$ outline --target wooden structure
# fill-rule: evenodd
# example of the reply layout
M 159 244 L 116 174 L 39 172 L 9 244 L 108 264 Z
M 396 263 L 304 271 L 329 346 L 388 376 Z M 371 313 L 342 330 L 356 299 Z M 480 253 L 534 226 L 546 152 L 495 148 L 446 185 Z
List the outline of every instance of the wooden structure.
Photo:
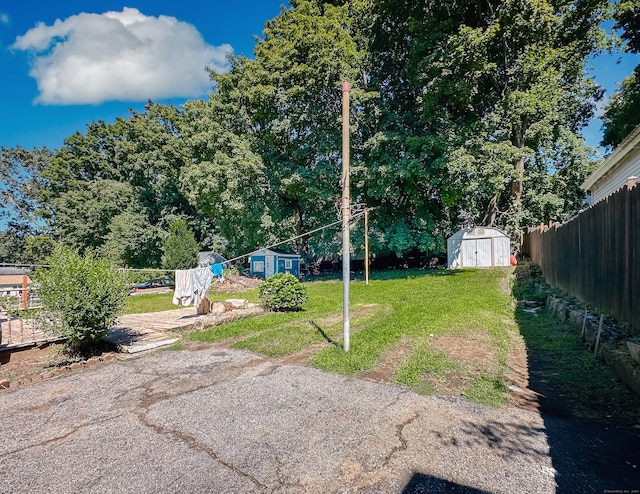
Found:
M 289 273 L 299 278 L 300 272 L 300 264 L 301 256 L 278 249 L 262 249 L 253 253 L 249 258 L 251 275 L 263 278 L 265 279 L 277 273 Z
M 607 312 L 620 321 L 625 321 L 635 328 L 640 330 L 640 312 L 637 307 L 640 296 L 640 191 L 640 186 L 632 182 L 592 206 L 563 225 L 543 226 L 529 230 L 524 237 L 522 252 L 540 267 L 545 278 L 548 283 L 591 305 L 598 310 Z

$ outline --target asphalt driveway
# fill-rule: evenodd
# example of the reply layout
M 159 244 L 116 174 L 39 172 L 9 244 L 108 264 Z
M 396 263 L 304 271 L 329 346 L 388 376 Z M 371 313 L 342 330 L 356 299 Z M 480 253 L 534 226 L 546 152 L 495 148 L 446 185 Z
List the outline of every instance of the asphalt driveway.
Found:
M 307 367 L 288 365 L 247 352 L 204 345 L 196 349 L 158 352 L 99 365 L 75 374 L 0 392 L 0 493 L 133 492 L 137 493 L 342 492 L 492 492 L 515 493 L 592 492 L 601 494 L 607 490 L 640 489 L 640 439 L 634 431 L 580 423 L 515 409 L 490 409 L 459 399 L 419 396 L 405 388 L 326 373 Z

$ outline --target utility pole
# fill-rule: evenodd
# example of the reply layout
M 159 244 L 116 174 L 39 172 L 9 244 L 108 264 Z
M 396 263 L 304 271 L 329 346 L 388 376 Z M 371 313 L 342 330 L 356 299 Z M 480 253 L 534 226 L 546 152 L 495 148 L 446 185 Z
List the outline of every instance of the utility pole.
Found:
M 350 271 L 350 240 L 349 235 L 350 205 L 349 156 L 350 152 L 349 111 L 349 106 L 350 84 L 346 81 L 342 83 L 342 193 L 341 211 L 342 215 L 342 237 L 343 243 L 342 266 L 343 288 L 343 347 L 345 352 L 349 352 L 350 336 L 350 320 L 349 297 Z
M 369 283 L 369 259 L 368 224 L 368 209 L 365 209 L 364 215 L 365 233 L 365 284 L 368 285 Z

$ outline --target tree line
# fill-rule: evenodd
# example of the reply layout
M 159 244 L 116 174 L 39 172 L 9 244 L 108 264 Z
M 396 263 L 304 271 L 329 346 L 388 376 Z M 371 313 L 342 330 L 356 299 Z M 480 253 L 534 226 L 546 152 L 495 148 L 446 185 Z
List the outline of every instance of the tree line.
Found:
M 45 257 L 58 242 L 82 253 L 93 251 L 124 267 L 168 267 L 183 238 L 189 248 L 211 249 L 232 257 L 317 228 L 337 220 L 341 162 L 341 81 L 351 82 L 351 202 L 376 208 L 370 219 L 370 247 L 375 254 L 446 251 L 446 237 L 464 225 L 495 225 L 510 233 L 517 247 L 522 226 L 572 217 L 583 205 L 584 196 L 579 187 L 594 165 L 580 132 L 591 117 L 603 93 L 587 72 L 588 57 L 617 44 L 600 26 L 613 16 L 628 50 L 638 52 L 638 8 L 634 1 L 582 0 L 425 0 L 293 0 L 266 24 L 251 57 L 230 56 L 231 70 L 221 74 L 209 69 L 213 89 L 207 100 L 190 100 L 180 107 L 149 102 L 142 112 L 133 111 L 109 124 L 100 120 L 68 138 L 60 149 L 0 148 L 2 212 L 10 218 L 6 230 L 0 233 L 0 262 L 35 262 Z M 604 145 L 615 146 L 638 121 L 638 80 L 633 73 L 608 103 Z M 289 246 L 310 261 L 337 256 L 341 248 L 337 230 L 327 229 Z M 361 227 L 351 234 L 355 251 L 363 244 Z

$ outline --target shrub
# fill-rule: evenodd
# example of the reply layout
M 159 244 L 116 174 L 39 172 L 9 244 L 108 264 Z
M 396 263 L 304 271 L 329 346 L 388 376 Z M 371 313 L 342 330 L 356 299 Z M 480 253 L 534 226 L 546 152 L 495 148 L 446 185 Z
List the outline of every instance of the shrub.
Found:
M 270 277 L 261 284 L 258 291 L 260 300 L 263 306 L 270 310 L 282 312 L 287 311 L 299 311 L 308 298 L 306 289 L 294 275 L 280 273 Z
M 129 290 L 128 275 L 116 270 L 113 264 L 104 259 L 96 258 L 94 253 L 90 252 L 83 257 L 71 249 L 64 247 L 57 247 L 47 261 L 51 268 L 38 270 L 35 277 L 40 286 L 38 291 L 43 307 L 42 318 L 45 330 L 68 337 L 70 346 L 78 348 L 103 338 L 123 307 Z

